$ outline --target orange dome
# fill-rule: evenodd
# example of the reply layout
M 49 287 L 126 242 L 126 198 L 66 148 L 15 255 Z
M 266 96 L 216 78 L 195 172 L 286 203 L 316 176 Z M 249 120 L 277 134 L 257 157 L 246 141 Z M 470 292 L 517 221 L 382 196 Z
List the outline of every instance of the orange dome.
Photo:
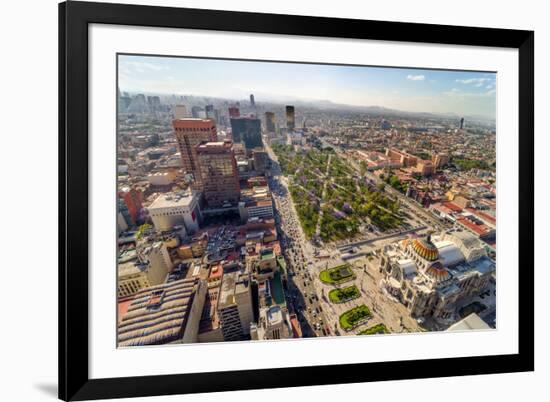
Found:
M 430 235 L 425 239 L 414 239 L 412 242 L 412 246 L 415 252 L 421 257 L 429 261 L 435 261 L 439 258 L 439 254 L 437 249 L 435 245 L 431 242 Z
M 436 262 L 429 266 L 426 271 L 426 274 L 431 277 L 437 280 L 438 281 L 443 281 L 449 278 L 450 276 L 449 272 L 446 270 L 440 262 L 436 261 Z

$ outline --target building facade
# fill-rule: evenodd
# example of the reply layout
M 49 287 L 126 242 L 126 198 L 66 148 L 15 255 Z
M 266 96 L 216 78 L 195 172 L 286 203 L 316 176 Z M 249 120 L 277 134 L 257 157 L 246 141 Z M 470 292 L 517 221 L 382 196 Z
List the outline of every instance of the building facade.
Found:
M 229 117 L 232 118 L 236 118 L 240 117 L 240 111 L 238 107 L 234 106 L 228 108 Z
M 249 117 L 230 118 L 232 132 L 233 142 L 238 143 L 243 143 L 248 150 L 256 147 L 262 147 L 263 144 L 261 134 L 261 123 L 260 119 Z
M 265 115 L 265 120 L 266 124 L 265 126 L 266 132 L 271 133 L 275 133 L 276 131 L 276 127 L 275 114 L 272 112 L 266 112 Z
M 250 325 L 254 320 L 252 301 L 251 281 L 249 275 L 237 271 L 224 274 L 220 291 L 218 303 L 218 311 L 222 333 L 225 341 L 244 340 L 250 335 Z
M 185 119 L 178 119 L 173 121 L 173 126 L 177 141 L 178 147 L 181 157 L 183 169 L 187 173 L 192 174 L 195 184 L 195 189 L 201 189 L 200 176 L 198 170 L 198 166 L 196 152 L 197 145 L 206 141 L 217 141 L 217 131 L 215 121 L 211 119 L 183 118 Z
M 184 225 L 187 233 L 192 234 L 196 232 L 199 228 L 199 224 L 201 217 L 197 193 L 190 191 L 183 191 L 175 193 L 164 193 L 159 195 L 151 204 L 147 209 L 150 217 L 156 230 L 161 231 L 166 231 L 170 230 L 175 226 Z
M 448 164 L 449 162 L 449 156 L 445 154 L 437 154 L 432 156 L 432 162 L 435 168 L 438 169 Z
M 128 186 L 123 186 L 125 187 L 120 188 L 118 194 L 120 198 L 124 203 L 127 209 L 129 216 L 131 220 L 131 224 L 135 224 L 139 221 L 141 209 L 143 208 L 142 203 L 142 192 Z
M 118 285 L 117 293 L 118 297 L 125 297 L 136 293 L 144 288 L 161 284 L 165 281 L 168 274 L 173 266 L 165 244 L 162 242 L 157 242 L 143 247 L 139 247 L 136 252 L 131 253 L 123 253 L 119 256 L 118 263 Z
M 173 116 L 175 120 L 183 119 L 189 117 L 187 113 L 187 108 L 185 105 L 179 104 L 181 105 L 175 105 L 173 111 Z
M 263 149 L 253 149 L 252 154 L 254 169 L 256 173 L 264 175 L 270 166 L 270 159 L 268 153 Z
M 295 110 L 294 106 L 287 105 L 285 108 L 286 114 L 286 118 L 287 128 L 290 132 L 291 131 L 295 129 Z
M 203 185 L 203 195 L 209 207 L 222 207 L 229 204 L 235 206 L 239 202 L 240 192 L 239 179 L 236 161 L 233 149 L 233 144 L 228 141 L 223 142 L 205 142 L 197 146 L 198 165 Z

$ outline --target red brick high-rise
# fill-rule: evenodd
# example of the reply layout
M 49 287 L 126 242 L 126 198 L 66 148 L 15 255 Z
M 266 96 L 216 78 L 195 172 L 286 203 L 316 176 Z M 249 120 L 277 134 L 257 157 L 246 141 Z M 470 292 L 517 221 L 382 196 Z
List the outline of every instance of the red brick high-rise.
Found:
M 128 210 L 131 220 L 134 225 L 138 220 L 140 212 L 142 208 L 142 192 L 128 186 L 124 186 L 118 190 L 118 196 L 123 200 Z
M 215 121 L 211 119 L 185 118 L 181 119 L 173 120 L 173 126 L 177 141 L 179 151 L 181 156 L 183 168 L 187 173 L 192 173 L 195 181 L 194 187 L 198 189 L 202 188 L 198 166 L 196 150 L 197 145 L 203 142 L 213 142 L 217 141 L 217 133 Z

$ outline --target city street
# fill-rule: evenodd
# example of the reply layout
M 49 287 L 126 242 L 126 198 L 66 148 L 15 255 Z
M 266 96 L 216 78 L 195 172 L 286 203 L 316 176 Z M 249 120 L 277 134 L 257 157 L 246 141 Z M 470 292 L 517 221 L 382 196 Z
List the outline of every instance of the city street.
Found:
M 317 276 L 314 262 L 313 248 L 305 236 L 301 227 L 288 190 L 286 178 L 281 175 L 277 159 L 269 146 L 268 150 L 271 160 L 271 170 L 272 176 L 269 181 L 269 185 L 272 192 L 275 204 L 277 226 L 280 230 L 282 248 L 288 264 L 288 290 L 287 299 L 289 306 L 298 314 L 304 336 L 309 337 L 334 335 L 334 325 L 331 329 L 327 324 L 327 320 L 320 302 L 320 297 L 314 284 Z

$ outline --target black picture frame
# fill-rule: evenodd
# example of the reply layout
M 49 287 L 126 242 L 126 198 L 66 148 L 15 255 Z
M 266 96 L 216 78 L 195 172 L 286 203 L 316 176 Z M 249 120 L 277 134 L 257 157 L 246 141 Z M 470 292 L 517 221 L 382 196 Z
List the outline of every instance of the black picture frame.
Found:
M 534 369 L 534 32 L 517 30 L 374 21 L 192 9 L 70 1 L 59 5 L 59 398 L 66 400 L 81 400 L 237 390 L 421 378 L 529 371 Z M 135 377 L 95 379 L 89 379 L 88 322 L 88 175 L 88 26 L 93 23 L 153 27 L 184 28 L 236 32 L 264 33 L 478 46 L 516 48 L 519 53 L 519 207 L 519 335 L 518 354 L 320 366 Z

